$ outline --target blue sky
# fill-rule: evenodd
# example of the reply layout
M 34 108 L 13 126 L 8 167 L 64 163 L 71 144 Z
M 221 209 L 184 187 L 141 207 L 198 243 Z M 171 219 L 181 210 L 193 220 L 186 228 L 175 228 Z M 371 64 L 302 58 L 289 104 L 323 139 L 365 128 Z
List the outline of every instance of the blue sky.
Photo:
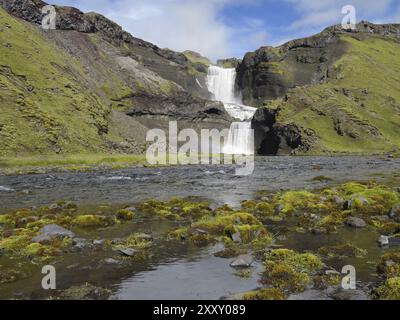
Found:
M 245 53 L 266 45 L 271 45 L 275 46 L 296 38 L 312 35 L 331 25 L 341 23 L 343 18 L 342 9 L 343 5 L 352 5 L 356 8 L 357 20 L 367 20 L 377 23 L 400 22 L 400 0 L 239 0 L 84 0 L 55 0 L 54 4 L 75 6 L 84 11 L 95 11 L 103 14 L 118 23 L 135 36 L 154 43 L 161 47 L 173 49 L 178 51 L 189 50 L 197 51 L 214 60 L 225 57 L 242 57 Z

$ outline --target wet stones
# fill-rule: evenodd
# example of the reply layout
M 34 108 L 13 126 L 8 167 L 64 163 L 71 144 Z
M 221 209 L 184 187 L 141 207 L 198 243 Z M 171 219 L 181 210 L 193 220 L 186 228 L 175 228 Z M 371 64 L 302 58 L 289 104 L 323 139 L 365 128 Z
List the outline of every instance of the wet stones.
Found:
M 250 255 L 241 255 L 233 261 L 232 262 L 230 265 L 232 268 L 247 268 L 251 267 L 254 261 L 253 257 Z
M 366 228 L 367 224 L 363 219 L 355 217 L 350 217 L 346 220 L 345 224 L 350 227 L 358 229 Z
M 335 195 L 333 198 L 333 202 L 338 205 L 344 205 L 345 202 L 343 198 L 340 197 Z
M 350 210 L 357 206 L 358 205 L 365 206 L 369 205 L 369 201 L 366 198 L 362 197 L 358 197 L 353 199 L 345 201 L 343 205 L 343 209 L 346 210 Z
M 384 248 L 387 247 L 400 247 L 400 238 L 396 237 L 391 237 L 383 235 L 378 239 L 377 243 L 378 241 L 379 246 Z
M 75 234 L 71 231 L 64 228 L 60 226 L 55 224 L 51 224 L 44 227 L 39 231 L 40 235 L 32 239 L 31 242 L 36 243 L 42 243 L 49 242 L 54 239 L 59 238 L 74 238 Z
M 242 240 L 240 232 L 237 232 L 233 234 L 232 233 L 231 238 L 233 242 L 238 244 L 242 243 Z
M 396 222 L 400 222 L 400 205 L 396 205 L 389 210 L 388 215 L 389 218 L 396 221 Z
M 103 262 L 104 264 L 109 265 L 121 265 L 121 262 L 115 259 L 111 258 L 106 258 L 108 259 L 104 259 Z
M 379 241 L 377 241 L 380 247 L 385 247 L 389 246 L 390 242 L 389 241 L 389 237 L 387 236 L 382 235 L 378 240 Z
M 78 251 L 76 252 L 82 251 L 87 248 L 89 244 L 87 240 L 82 238 L 74 238 L 72 242 L 73 248 L 72 246 L 72 251 Z
M 138 252 L 138 250 L 131 248 L 122 248 L 117 250 L 123 255 L 129 257 L 134 257 Z

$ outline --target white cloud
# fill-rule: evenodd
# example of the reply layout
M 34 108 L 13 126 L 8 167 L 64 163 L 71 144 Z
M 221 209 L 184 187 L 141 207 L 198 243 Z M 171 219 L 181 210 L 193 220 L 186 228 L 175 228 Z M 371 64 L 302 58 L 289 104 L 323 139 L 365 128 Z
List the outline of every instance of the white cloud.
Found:
M 231 40 L 237 33 L 235 27 L 229 26 L 220 20 L 219 13 L 227 3 L 239 2 L 244 0 L 135 0 L 89 0 L 85 1 L 73 0 L 60 0 L 56 3 L 75 6 L 84 11 L 95 11 L 101 13 L 120 24 L 125 29 L 137 37 L 153 43 L 163 48 L 168 48 L 179 51 L 194 50 L 214 60 L 232 55 L 235 51 L 234 45 Z M 251 31 L 260 28 L 260 21 L 252 20 Z
M 356 8 L 357 20 L 373 20 L 375 21 L 387 18 L 390 14 L 389 10 L 391 6 L 396 0 L 382 0 L 378 1 L 374 0 L 323 0 L 282 0 L 293 4 L 293 6 L 300 16 L 289 28 L 293 30 L 304 29 L 311 29 L 320 28 L 335 24 L 340 24 L 343 17 L 341 10 L 344 5 L 352 5 Z

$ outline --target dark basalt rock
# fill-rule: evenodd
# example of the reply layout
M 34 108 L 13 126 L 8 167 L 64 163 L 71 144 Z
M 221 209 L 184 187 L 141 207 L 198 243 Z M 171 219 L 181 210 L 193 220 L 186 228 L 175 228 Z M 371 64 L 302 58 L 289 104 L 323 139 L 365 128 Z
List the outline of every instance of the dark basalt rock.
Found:
M 333 37 L 329 34 L 322 34 L 310 38 L 297 40 L 292 41 L 278 48 L 268 47 L 263 47 L 254 52 L 246 54 L 243 61 L 238 67 L 237 87 L 242 91 L 245 104 L 260 106 L 267 100 L 271 100 L 285 96 L 289 89 L 300 86 L 319 83 L 326 80 L 330 74 L 330 68 L 339 57 L 344 53 L 346 45 L 337 37 Z
M 294 123 L 284 124 L 277 123 L 276 118 L 280 110 L 272 110 L 268 108 L 260 108 L 257 111 L 253 119 L 252 124 L 255 134 L 255 144 L 256 152 L 261 155 L 294 155 L 300 152 L 306 152 L 310 150 L 316 145 L 317 141 L 316 133 L 312 130 L 303 128 Z

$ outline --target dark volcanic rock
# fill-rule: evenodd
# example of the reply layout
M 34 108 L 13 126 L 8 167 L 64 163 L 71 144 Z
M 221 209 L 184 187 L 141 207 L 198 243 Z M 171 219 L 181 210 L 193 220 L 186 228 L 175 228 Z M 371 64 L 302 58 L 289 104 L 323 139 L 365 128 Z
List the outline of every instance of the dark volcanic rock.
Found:
M 276 117 L 279 110 L 272 110 L 266 107 L 258 109 L 253 119 L 252 124 L 255 134 L 255 146 L 257 154 L 266 155 L 293 155 L 299 152 L 306 152 L 312 149 L 317 142 L 316 134 L 313 130 L 303 128 L 294 123 L 282 124 L 277 123 Z
M 230 58 L 226 59 L 221 59 L 217 61 L 217 65 L 224 68 L 234 68 L 236 69 L 242 61 L 242 60 L 235 58 Z
M 254 52 L 247 53 L 238 68 L 237 86 L 242 91 L 245 104 L 258 105 L 262 105 L 265 101 L 274 99 L 285 96 L 289 89 L 299 86 L 318 83 L 327 79 L 329 75 L 329 70 L 333 64 L 345 52 L 345 45 L 339 38 L 333 37 L 328 33 L 318 35 L 310 38 L 297 40 L 288 43 L 278 48 L 268 47 L 263 47 Z
M 344 30 L 339 26 L 333 26 L 314 36 L 302 39 L 293 40 L 279 47 L 262 47 L 254 52 L 247 53 L 238 67 L 237 87 L 242 91 L 245 104 L 260 106 L 266 101 L 284 97 L 291 88 L 320 83 L 332 78 L 334 74 L 332 67 L 337 60 L 345 53 L 347 45 L 337 36 L 344 33 L 352 33 L 361 38 L 370 34 L 389 35 L 400 35 L 400 24 L 377 25 L 367 22 L 362 22 L 357 25 L 357 31 Z

